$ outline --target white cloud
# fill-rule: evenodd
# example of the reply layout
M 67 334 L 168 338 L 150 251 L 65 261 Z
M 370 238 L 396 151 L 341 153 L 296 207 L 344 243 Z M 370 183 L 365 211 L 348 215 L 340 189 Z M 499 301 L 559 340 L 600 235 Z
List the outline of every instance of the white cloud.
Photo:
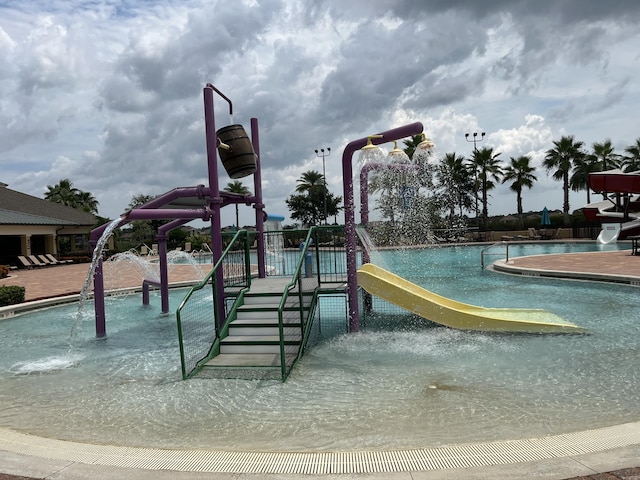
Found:
M 215 1 L 84 2 L 34 0 L 0 8 L 0 180 L 18 190 L 41 196 L 47 185 L 69 177 L 78 188 L 89 190 L 99 199 L 101 215 L 114 217 L 123 212 L 133 195 L 161 193 L 171 188 L 207 182 L 202 96 L 202 86 L 211 81 L 233 100 L 233 121 L 249 127 L 249 118 L 259 118 L 265 202 L 269 212 L 287 214 L 284 198 L 294 191 L 296 178 L 304 171 L 323 167 L 313 149 L 330 146 L 333 154 L 326 161 L 327 178 L 332 191 L 341 196 L 341 152 L 350 140 L 420 120 L 441 154 L 452 151 L 468 156 L 472 148 L 463 135 L 468 132 L 486 131 L 485 144 L 501 151 L 503 160 L 528 153 L 538 166 L 552 140 L 567 132 L 589 145 L 609 136 L 619 150 L 635 141 L 639 91 L 636 76 L 640 38 L 637 28 L 640 4 L 623 1 L 610 6 L 594 1 L 537 2 L 408 0 L 295 2 L 289 0 Z M 524 195 L 525 208 L 561 207 L 561 187 L 540 170 L 535 188 Z M 508 213 L 515 210 L 515 197 L 504 185 L 494 191 L 489 213 Z M 219 127 L 230 122 L 226 102 L 216 97 L 216 120 Z M 253 223 L 253 208 L 242 208 L 243 223 Z M 223 222 L 232 223 L 235 213 L 223 212 Z M 221 173 L 221 185 L 230 180 Z

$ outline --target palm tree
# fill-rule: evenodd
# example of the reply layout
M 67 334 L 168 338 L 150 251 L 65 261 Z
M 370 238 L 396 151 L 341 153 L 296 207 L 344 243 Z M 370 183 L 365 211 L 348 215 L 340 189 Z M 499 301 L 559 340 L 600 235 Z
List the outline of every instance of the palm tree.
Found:
M 611 141 L 608 137 L 601 143 L 593 143 L 592 148 L 592 154 L 598 163 L 599 163 L 600 171 L 606 171 L 612 169 L 619 168 L 620 164 L 620 156 L 616 153 Z
M 77 201 L 77 197 L 79 190 L 75 188 L 69 179 L 62 179 L 55 186 L 47 185 L 47 191 L 44 195 L 45 200 L 51 201 L 55 203 L 59 203 L 76 209 Z
M 623 168 L 625 172 L 634 172 L 640 170 L 640 138 L 637 138 L 635 144 L 627 147 L 624 151 L 628 154 L 623 156 L 622 162 Z
M 446 202 L 450 212 L 450 218 L 455 218 L 455 208 L 458 207 L 460 217 L 463 217 L 463 211 L 472 207 L 473 194 L 475 193 L 474 182 L 470 172 L 465 165 L 465 158 L 454 153 L 446 153 L 442 160 L 438 165 L 436 171 L 436 178 L 438 182 L 439 189 Z
M 499 181 L 502 174 L 502 169 L 498 158 L 502 153 L 494 153 L 493 148 L 487 147 L 483 147 L 482 149 L 474 151 L 473 156 L 473 165 L 477 168 L 478 176 L 478 183 L 481 188 L 482 208 L 483 227 L 488 228 L 488 191 L 496 187 L 494 181 Z
M 89 192 L 80 191 L 77 196 L 76 203 L 76 208 L 79 208 L 86 212 L 94 214 L 98 214 L 98 207 L 99 203 L 95 197 Z
M 620 168 L 621 156 L 615 153 L 610 139 L 608 138 L 601 143 L 593 143 L 591 156 L 596 163 L 596 171 L 605 171 L 617 168 Z M 608 199 L 607 192 L 601 192 L 604 199 Z M 589 192 L 587 189 L 588 202 L 589 204 Z
M 409 156 L 407 157 L 412 158 L 417 147 L 424 139 L 424 137 L 421 133 L 417 135 L 414 135 L 409 139 L 403 141 L 405 148 L 402 150 Z
M 573 191 L 579 191 L 585 189 L 587 192 L 587 204 L 590 204 L 590 189 L 588 181 L 590 173 L 601 171 L 601 164 L 597 161 L 597 157 L 594 155 L 584 155 L 583 157 L 575 160 L 573 170 L 569 182 L 570 186 Z
M 245 185 L 239 180 L 237 180 L 228 183 L 224 190 L 226 192 L 239 195 L 244 195 L 242 196 L 248 195 L 251 193 Z M 238 229 L 240 228 L 239 223 L 239 204 L 235 203 L 236 222 L 236 226 Z
M 554 170 L 552 177 L 555 180 L 563 182 L 563 186 L 564 200 L 563 204 L 564 224 L 566 226 L 570 225 L 569 208 L 569 189 L 570 185 L 569 180 L 569 175 L 575 162 L 585 156 L 581 149 L 585 143 L 575 140 L 573 136 L 563 136 L 561 139 L 553 142 L 554 148 L 547 150 L 543 164 L 547 171 Z
M 296 192 L 301 193 L 311 193 L 311 191 L 316 189 L 325 188 L 325 183 L 324 176 L 320 172 L 312 170 L 303 173 L 297 181 Z
M 523 228 L 524 224 L 522 200 L 522 191 L 524 187 L 531 189 L 537 178 L 534 174 L 536 168 L 530 165 L 531 158 L 527 156 L 521 156 L 517 158 L 510 157 L 510 164 L 505 168 L 502 183 L 509 181 L 513 181 L 509 188 L 517 193 L 517 210 L 519 218 L 520 227 Z

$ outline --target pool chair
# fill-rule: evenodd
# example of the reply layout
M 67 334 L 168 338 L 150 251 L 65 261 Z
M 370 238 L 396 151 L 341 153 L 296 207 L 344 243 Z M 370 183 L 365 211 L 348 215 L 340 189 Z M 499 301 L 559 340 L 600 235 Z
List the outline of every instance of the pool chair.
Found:
M 61 260 L 57 259 L 51 254 L 45 254 L 44 256 L 49 259 L 50 262 L 57 265 L 72 263 L 74 262 L 71 260 Z
M 35 266 L 42 267 L 46 266 L 46 264 L 41 262 L 35 255 L 28 255 L 27 257 Z
M 42 263 L 47 266 L 52 266 L 56 264 L 56 262 L 53 262 L 47 258 L 43 255 L 35 255 L 36 258 Z
M 19 262 L 21 263 L 23 267 L 29 269 L 34 267 L 35 265 L 29 261 L 26 257 L 22 256 L 18 255 L 20 256 L 17 256 Z
M 541 238 L 541 236 L 537 234 L 535 228 L 531 227 L 532 228 L 528 228 L 528 239 L 531 240 L 540 240 Z

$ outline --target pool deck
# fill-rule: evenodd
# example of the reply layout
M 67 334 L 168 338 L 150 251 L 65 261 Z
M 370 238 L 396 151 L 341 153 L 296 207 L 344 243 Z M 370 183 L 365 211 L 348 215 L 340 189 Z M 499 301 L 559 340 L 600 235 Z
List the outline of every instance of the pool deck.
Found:
M 179 468 L 171 469 L 169 459 L 177 453 L 172 451 L 134 452 L 131 448 L 130 459 L 119 464 L 96 460 L 98 450 L 118 447 L 76 444 L 30 436 L 0 429 L 0 480 L 55 479 L 66 480 L 126 478 L 135 480 L 194 479 L 247 480 L 268 479 L 272 480 L 353 479 L 400 480 L 471 479 L 624 480 L 640 480 L 640 423 L 614 428 L 604 446 L 581 451 L 561 442 L 553 446 L 553 436 L 542 440 L 548 449 L 565 448 L 567 453 L 536 460 L 526 445 L 518 454 L 520 461 L 496 457 L 484 462 L 482 456 L 493 455 L 491 444 L 452 446 L 453 450 L 468 448 L 479 460 L 468 465 L 455 463 L 438 468 L 393 468 L 411 463 L 417 451 L 401 452 L 400 458 L 385 454 L 390 452 L 363 452 L 369 463 L 378 467 L 370 472 L 357 470 L 339 473 L 283 473 L 265 474 L 255 470 L 257 464 L 278 454 L 256 452 L 245 473 L 223 469 L 216 473 L 205 473 L 207 464 L 215 463 L 216 459 L 211 455 L 196 468 L 197 451 L 191 456 L 185 451 L 186 458 Z M 499 263 L 495 269 L 515 274 L 597 280 L 640 285 L 640 257 L 632 256 L 630 249 L 621 251 L 550 255 L 514 258 Z M 20 285 L 26 287 L 26 301 L 77 295 L 83 287 L 89 266 L 84 264 L 13 271 L 8 279 L 0 279 L 0 285 Z M 169 280 L 175 284 L 193 283 L 199 277 L 190 266 L 171 269 Z M 121 287 L 138 287 L 139 277 L 136 273 L 118 272 L 118 282 Z M 345 466 L 355 456 L 347 452 L 326 452 Z M 156 463 L 165 456 L 168 466 L 147 468 L 143 458 L 146 452 Z M 69 459 L 64 451 L 68 448 L 83 451 L 84 458 Z M 598 443 L 598 433 L 595 438 L 586 439 L 585 444 Z M 232 452 L 222 452 L 229 457 L 227 465 L 233 463 Z M 512 450 L 519 442 L 507 442 Z

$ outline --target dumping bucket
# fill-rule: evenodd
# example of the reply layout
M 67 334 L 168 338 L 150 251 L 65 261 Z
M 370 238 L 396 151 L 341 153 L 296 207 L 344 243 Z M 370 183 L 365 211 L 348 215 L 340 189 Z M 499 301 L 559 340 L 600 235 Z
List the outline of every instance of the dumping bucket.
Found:
M 218 153 L 225 169 L 230 178 L 234 179 L 244 177 L 253 174 L 256 170 L 256 155 L 253 149 L 253 146 L 242 125 L 229 125 L 218 130 L 216 134 L 219 141 L 230 148 L 226 148 L 222 145 L 218 145 Z

